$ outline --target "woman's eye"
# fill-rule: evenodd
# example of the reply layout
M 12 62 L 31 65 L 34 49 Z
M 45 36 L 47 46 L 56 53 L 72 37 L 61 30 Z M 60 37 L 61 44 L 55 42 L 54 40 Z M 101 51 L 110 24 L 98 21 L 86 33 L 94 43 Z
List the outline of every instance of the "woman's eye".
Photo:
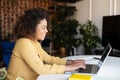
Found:
M 46 27 L 43 27 L 43 29 L 46 29 Z

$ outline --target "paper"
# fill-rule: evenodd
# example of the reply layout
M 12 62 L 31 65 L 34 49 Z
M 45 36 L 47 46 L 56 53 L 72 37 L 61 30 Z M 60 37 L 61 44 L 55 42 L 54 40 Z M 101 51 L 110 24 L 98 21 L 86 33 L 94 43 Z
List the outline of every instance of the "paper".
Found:
M 79 74 L 72 74 L 69 78 L 68 80 L 91 80 L 92 78 L 92 76 L 91 75 Z

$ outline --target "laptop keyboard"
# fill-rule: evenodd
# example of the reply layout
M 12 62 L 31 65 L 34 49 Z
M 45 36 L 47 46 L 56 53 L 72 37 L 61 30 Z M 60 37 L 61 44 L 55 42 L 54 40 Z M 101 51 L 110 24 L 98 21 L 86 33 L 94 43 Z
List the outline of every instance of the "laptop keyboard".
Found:
M 78 72 L 81 73 L 96 73 L 98 71 L 99 67 L 97 65 L 93 65 L 89 64 L 90 65 L 86 65 L 86 69 L 80 68 Z

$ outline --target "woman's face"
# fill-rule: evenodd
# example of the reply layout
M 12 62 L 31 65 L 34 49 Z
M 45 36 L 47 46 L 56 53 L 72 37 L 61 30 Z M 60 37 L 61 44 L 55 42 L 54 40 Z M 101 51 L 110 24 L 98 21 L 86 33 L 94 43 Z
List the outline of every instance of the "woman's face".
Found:
M 36 34 L 35 35 L 37 40 L 44 40 L 45 37 L 48 31 L 47 28 L 47 21 L 48 20 L 45 19 L 41 20 L 39 24 L 37 26 L 36 30 Z

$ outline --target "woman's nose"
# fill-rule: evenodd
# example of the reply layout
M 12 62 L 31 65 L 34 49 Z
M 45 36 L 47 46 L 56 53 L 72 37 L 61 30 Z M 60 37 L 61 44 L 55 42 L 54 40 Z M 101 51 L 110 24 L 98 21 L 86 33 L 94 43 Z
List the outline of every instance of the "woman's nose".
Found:
M 46 29 L 46 34 L 48 31 L 48 29 Z

